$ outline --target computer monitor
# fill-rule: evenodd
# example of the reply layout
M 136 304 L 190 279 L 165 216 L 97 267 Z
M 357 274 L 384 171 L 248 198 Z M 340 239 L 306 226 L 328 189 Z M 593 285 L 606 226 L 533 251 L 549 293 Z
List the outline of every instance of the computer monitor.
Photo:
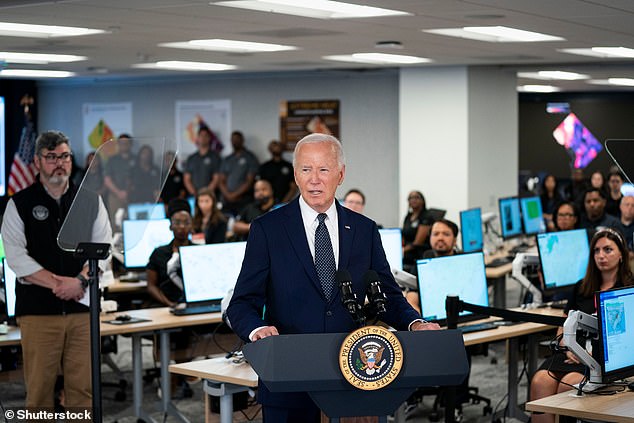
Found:
M 425 320 L 438 322 L 442 324 L 446 321 L 445 299 L 449 295 L 458 295 L 460 299 L 466 302 L 483 306 L 489 306 L 484 258 L 484 254 L 480 252 L 463 254 L 417 260 L 419 295 L 422 316 Z M 464 310 L 459 316 L 459 321 L 473 320 L 481 317 Z
M 474 208 L 466 210 L 460 212 L 460 221 L 462 245 L 462 252 L 467 253 L 482 251 L 483 247 L 483 235 L 481 209 L 479 208 Z
M 191 212 L 191 215 L 194 216 L 195 212 L 195 204 L 196 198 L 193 196 L 191 196 L 187 198 L 187 200 L 189 204 Z
M 589 243 L 587 233 L 585 229 L 574 230 L 544 233 L 537 235 L 537 244 L 543 277 L 545 291 L 569 286 L 574 284 L 585 276 L 589 258 Z
M 4 301 L 6 306 L 7 317 L 9 322 L 13 322 L 15 319 L 15 314 L 16 296 L 15 292 L 16 286 L 16 275 L 7 263 L 6 258 L 2 258 L 3 274 L 4 297 Z
M 165 209 L 164 205 L 161 203 L 132 203 L 128 205 L 128 220 L 151 220 L 164 219 L 166 218 Z
M 631 350 L 634 343 L 634 285 L 621 288 L 596 293 L 597 317 L 601 355 L 602 359 L 598 360 L 601 365 L 603 383 L 609 383 L 613 381 L 628 378 L 634 376 L 634 355 Z
M 234 287 L 241 269 L 246 247 L 246 241 L 241 242 L 235 242 L 200 245 L 184 246 L 179 248 L 185 300 L 188 303 L 202 301 L 222 300 L 229 290 Z
M 543 217 L 541 201 L 538 196 L 534 196 L 530 197 L 525 197 L 520 199 L 520 205 L 522 220 L 524 227 L 524 233 L 527 235 L 533 235 L 546 232 L 546 225 Z
M 400 228 L 380 228 L 379 232 L 384 251 L 385 251 L 386 257 L 391 269 L 402 270 L 402 234 Z
M 498 202 L 499 206 L 500 226 L 503 239 L 510 239 L 522 235 L 522 228 L 520 207 L 520 203 L 518 197 L 507 197 L 505 198 L 500 198 Z
M 173 238 L 173 234 L 170 228 L 170 219 L 162 219 L 160 220 L 123 220 L 123 227 L 124 266 L 130 270 L 134 270 L 145 269 L 151 254 L 155 248 L 169 243 Z

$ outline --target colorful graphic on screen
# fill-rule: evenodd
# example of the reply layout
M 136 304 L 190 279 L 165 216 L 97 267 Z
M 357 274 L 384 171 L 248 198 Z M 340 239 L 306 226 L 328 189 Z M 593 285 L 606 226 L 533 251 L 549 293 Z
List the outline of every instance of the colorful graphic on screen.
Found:
M 583 124 L 574 113 L 570 113 L 553 132 L 553 136 L 558 143 L 563 146 L 570 157 L 574 168 L 579 169 L 585 168 L 598 154 L 603 148 L 601 144 L 594 136 Z

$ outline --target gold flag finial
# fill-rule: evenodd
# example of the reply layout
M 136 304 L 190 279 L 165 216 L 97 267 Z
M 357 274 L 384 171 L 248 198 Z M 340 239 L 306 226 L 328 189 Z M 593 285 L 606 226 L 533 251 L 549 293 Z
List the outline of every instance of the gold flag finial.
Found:
M 25 94 L 22 98 L 20 102 L 20 103 L 24 108 L 24 112 L 25 114 L 29 113 L 30 106 L 34 104 L 34 98 L 28 94 Z

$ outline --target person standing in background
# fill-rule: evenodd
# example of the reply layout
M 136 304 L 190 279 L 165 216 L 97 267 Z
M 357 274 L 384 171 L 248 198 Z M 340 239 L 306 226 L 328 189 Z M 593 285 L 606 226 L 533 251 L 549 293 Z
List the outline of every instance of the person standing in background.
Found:
M 111 223 L 114 224 L 115 220 L 115 214 L 120 208 L 124 208 L 128 205 L 129 201 L 130 178 L 131 172 L 135 165 L 135 158 L 132 152 L 133 138 L 127 134 L 121 134 L 117 140 L 117 153 L 108 159 L 105 169 L 104 183 L 108 191 L 108 210 Z
M 241 131 L 234 131 L 231 136 L 231 141 L 233 148 L 233 153 L 223 159 L 220 172 L 219 187 L 222 195 L 223 213 L 235 216 L 252 200 L 252 189 L 259 166 L 258 160 L 253 153 L 244 147 L 244 137 Z
M 217 190 L 219 179 L 219 174 L 221 163 L 220 156 L 210 148 L 212 137 L 211 129 L 203 125 L 199 130 L 197 135 L 196 142 L 197 152 L 193 153 L 187 158 L 183 180 L 188 195 L 195 196 L 200 189 L 204 188 L 208 188 L 213 191 Z
M 258 179 L 264 179 L 271 183 L 273 190 L 275 203 L 287 203 L 297 195 L 297 188 L 293 176 L 293 168 L 291 163 L 283 159 L 282 155 L 283 151 L 283 145 L 278 141 L 274 140 L 269 143 L 269 151 L 271 154 L 271 159 L 260 166 L 258 173 Z

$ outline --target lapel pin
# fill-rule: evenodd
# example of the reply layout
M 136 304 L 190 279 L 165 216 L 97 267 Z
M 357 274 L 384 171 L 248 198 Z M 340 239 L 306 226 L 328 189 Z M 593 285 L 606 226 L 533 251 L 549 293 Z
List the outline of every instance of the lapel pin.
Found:
M 344 228 L 349 230 L 350 228 L 350 226 L 348 225 L 344 225 Z

